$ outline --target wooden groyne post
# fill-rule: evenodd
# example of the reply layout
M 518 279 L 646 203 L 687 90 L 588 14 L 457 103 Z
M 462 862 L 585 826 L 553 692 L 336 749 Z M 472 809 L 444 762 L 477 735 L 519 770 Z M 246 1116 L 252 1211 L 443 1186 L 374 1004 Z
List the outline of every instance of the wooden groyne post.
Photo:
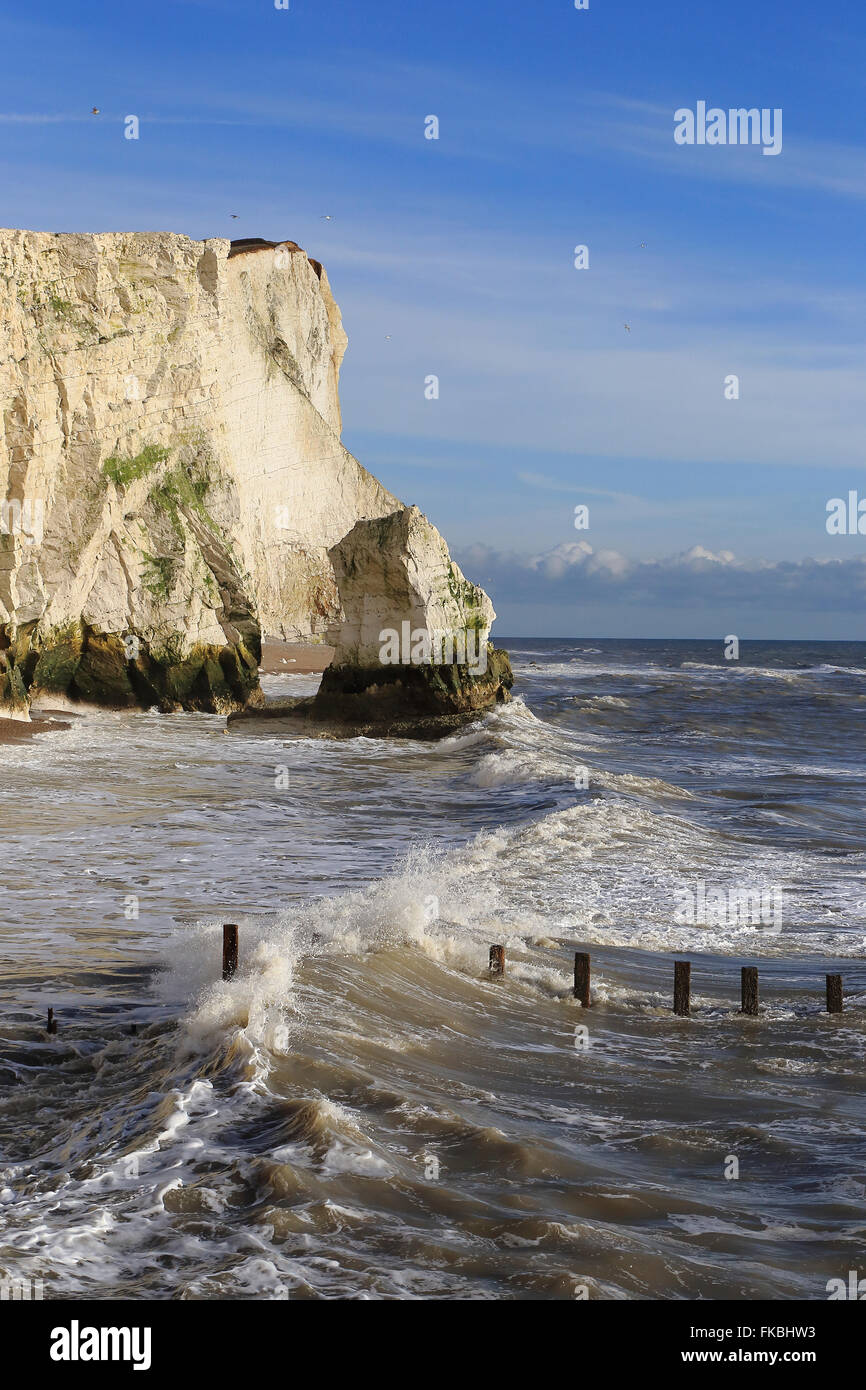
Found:
M 674 961 L 674 1014 L 681 1016 L 690 1016 L 690 979 L 691 963 L 687 961 Z
M 53 1035 L 57 1033 L 57 1021 L 55 1018 L 53 1008 L 48 1008 L 47 1025 L 46 1030 L 49 1035 Z
M 574 964 L 574 985 L 573 989 L 574 997 L 579 1000 L 584 1009 L 590 1007 L 590 955 L 586 953 L 575 953 Z
M 841 974 L 826 974 L 826 1004 L 828 1014 L 839 1013 L 843 1012 L 842 978 Z
M 759 1012 L 758 968 L 754 967 L 741 967 L 741 1014 L 756 1016 Z
M 222 977 L 224 981 L 230 980 L 236 973 L 238 962 L 238 926 L 234 924 L 224 924 L 223 929 L 223 960 Z
M 504 945 L 491 945 L 489 952 L 489 969 L 491 976 L 497 977 L 505 975 L 505 949 Z

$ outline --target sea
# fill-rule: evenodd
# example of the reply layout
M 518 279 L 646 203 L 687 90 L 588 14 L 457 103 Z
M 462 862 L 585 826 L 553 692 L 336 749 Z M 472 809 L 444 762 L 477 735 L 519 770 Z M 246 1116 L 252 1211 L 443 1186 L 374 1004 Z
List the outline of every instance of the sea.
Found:
M 721 641 L 498 640 L 512 655 L 515 699 L 440 742 L 310 740 L 228 731 L 221 716 L 87 711 L 60 730 L 0 749 L 0 1283 L 26 1285 L 47 1299 L 668 1300 L 827 1299 L 828 1281 L 866 1270 L 866 643 L 744 642 L 728 661 Z M 263 676 L 268 699 L 313 692 L 318 677 Z M 691 1015 L 673 1014 L 674 961 L 691 962 Z M 742 967 L 759 969 L 759 1015 L 740 1012 Z M 239 970 L 222 980 L 223 924 L 238 925 Z M 574 998 L 574 957 L 591 956 L 591 1005 Z M 842 975 L 843 1012 L 826 1012 L 826 974 Z M 505 975 L 490 974 L 490 946 L 505 946 Z

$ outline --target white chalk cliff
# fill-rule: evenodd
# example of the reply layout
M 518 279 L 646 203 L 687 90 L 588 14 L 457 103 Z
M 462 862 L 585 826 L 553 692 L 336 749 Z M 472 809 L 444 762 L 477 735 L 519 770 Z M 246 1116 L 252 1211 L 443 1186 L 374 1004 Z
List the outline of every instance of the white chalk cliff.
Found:
M 198 242 L 170 233 L 55 234 L 0 230 L 0 704 L 23 713 L 30 695 L 67 691 L 74 698 L 212 709 L 243 706 L 255 687 L 260 634 L 295 638 L 324 633 L 341 612 L 329 550 L 360 520 L 392 514 L 401 505 L 341 445 L 338 380 L 346 339 L 325 271 L 292 242 L 245 245 L 216 239 Z

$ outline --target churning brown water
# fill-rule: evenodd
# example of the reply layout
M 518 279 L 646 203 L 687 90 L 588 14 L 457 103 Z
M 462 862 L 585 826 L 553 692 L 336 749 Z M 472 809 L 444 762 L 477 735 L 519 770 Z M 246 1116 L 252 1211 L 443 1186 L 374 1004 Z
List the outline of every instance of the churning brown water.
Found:
M 46 1298 L 826 1298 L 826 1283 L 866 1264 L 863 1074 L 866 1006 L 862 744 L 866 691 L 863 653 L 782 645 L 745 653 L 735 673 L 697 643 L 515 643 L 522 699 L 441 745 L 294 742 L 226 735 L 220 718 L 89 714 L 66 731 L 2 750 L 4 996 L 0 1037 L 0 1274 L 43 1280 Z M 682 921 L 682 894 L 697 885 L 771 889 L 783 902 L 782 922 Z M 692 959 L 692 1018 L 671 1015 L 673 957 Z M 594 1005 L 584 1012 L 570 994 L 574 951 L 592 952 Z M 740 965 L 760 966 L 762 1015 L 738 1014 Z M 240 973 L 220 981 L 221 923 L 240 924 Z M 845 1013 L 824 1013 L 824 973 L 843 973 Z M 507 946 L 506 979 L 488 978 L 488 946 Z M 60 1018 L 56 1037 L 43 1032 L 49 1005 Z M 272 678 L 271 688 L 305 689 L 300 679 Z

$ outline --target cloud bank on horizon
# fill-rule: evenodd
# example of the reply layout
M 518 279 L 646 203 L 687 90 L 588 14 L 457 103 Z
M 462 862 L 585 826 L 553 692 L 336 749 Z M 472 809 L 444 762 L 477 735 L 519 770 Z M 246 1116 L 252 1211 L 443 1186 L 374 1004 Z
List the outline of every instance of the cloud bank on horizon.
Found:
M 681 553 L 656 559 L 632 559 L 613 549 L 595 549 L 586 541 L 562 543 L 543 553 L 500 552 L 482 545 L 466 548 L 460 555 L 461 565 L 483 574 L 497 595 L 509 602 L 548 601 L 561 608 L 579 591 L 585 602 L 611 598 L 634 605 L 644 600 L 654 606 L 663 603 L 696 611 L 721 604 L 736 605 L 738 609 L 819 613 L 829 607 L 848 616 L 862 613 L 866 602 L 866 554 L 836 559 L 807 558 L 799 561 L 753 561 L 741 559 L 729 551 L 713 552 L 698 544 Z

